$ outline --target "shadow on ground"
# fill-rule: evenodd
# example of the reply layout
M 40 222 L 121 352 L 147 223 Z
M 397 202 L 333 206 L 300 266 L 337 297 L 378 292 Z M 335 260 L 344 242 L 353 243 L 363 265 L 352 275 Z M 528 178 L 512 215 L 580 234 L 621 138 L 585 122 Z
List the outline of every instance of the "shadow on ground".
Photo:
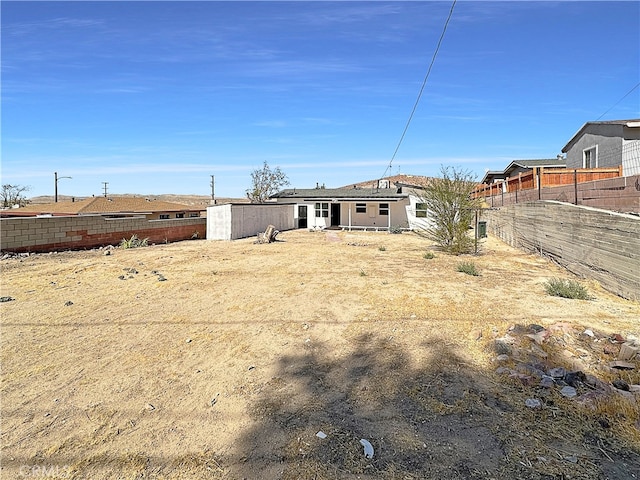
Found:
M 617 440 L 584 419 L 575 411 L 567 413 L 558 408 L 533 410 L 522 407 L 528 393 L 514 384 L 496 384 L 490 375 L 475 368 L 439 338 L 424 343 L 425 352 L 431 352 L 426 360 L 417 366 L 394 340 L 364 334 L 353 341 L 353 352 L 346 356 L 336 356 L 324 345 L 307 346 L 299 355 L 281 357 L 277 375 L 271 379 L 250 407 L 255 426 L 235 444 L 239 461 L 230 468 L 234 478 L 333 479 L 369 478 L 402 479 L 534 479 L 595 478 L 627 479 L 640 470 L 639 450 L 625 448 Z M 365 458 L 361 439 L 369 440 L 374 449 L 373 459 Z M 317 436 L 318 431 L 327 434 L 324 439 Z

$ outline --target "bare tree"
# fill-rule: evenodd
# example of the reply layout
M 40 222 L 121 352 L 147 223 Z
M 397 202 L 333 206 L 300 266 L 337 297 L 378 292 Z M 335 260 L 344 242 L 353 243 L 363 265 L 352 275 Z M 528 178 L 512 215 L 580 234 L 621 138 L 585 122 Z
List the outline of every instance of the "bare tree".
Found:
M 277 166 L 273 171 L 265 160 L 262 169 L 254 170 L 251 174 L 252 183 L 251 188 L 246 191 L 247 196 L 252 203 L 264 203 L 268 200 L 270 196 L 277 192 L 284 186 L 288 185 L 289 181 L 286 175 Z
M 0 200 L 2 203 L 2 207 L 12 207 L 16 205 L 23 206 L 29 203 L 29 201 L 24 194 L 24 193 L 30 189 L 30 187 L 17 185 L 3 184 L 1 188 L 0 193 Z
M 474 241 L 469 234 L 469 228 L 474 222 L 475 211 L 479 208 L 479 200 L 472 198 L 471 193 L 477 185 L 475 178 L 469 171 L 443 166 L 441 170 L 442 177 L 430 179 L 429 183 L 426 185 L 420 201 L 427 206 L 427 214 L 430 218 L 430 225 L 426 230 L 427 236 L 434 241 L 447 252 L 455 254 L 470 253 L 473 249 Z

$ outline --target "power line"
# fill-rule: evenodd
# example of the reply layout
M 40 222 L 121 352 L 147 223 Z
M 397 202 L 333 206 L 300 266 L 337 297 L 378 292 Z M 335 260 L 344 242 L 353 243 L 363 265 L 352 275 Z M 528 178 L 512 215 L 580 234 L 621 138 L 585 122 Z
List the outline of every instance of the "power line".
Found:
M 640 82 L 639 82 L 632 88 L 611 107 L 606 111 L 599 117 L 595 120 L 597 121 L 601 119 L 603 117 L 610 111 L 614 108 L 621 102 L 637 88 L 640 86 Z
M 421 98 L 423 92 L 431 72 L 444 37 L 457 0 L 453 0 L 450 10 L 432 58 L 418 95 L 402 134 L 390 161 L 382 176 L 383 179 L 387 172 L 392 168 L 392 164 L 403 141 Z

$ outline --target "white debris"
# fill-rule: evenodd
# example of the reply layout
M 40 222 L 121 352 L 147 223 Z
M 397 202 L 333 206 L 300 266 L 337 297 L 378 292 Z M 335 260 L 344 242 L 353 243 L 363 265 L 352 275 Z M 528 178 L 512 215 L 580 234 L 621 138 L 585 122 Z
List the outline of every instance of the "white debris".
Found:
M 364 449 L 364 453 L 365 457 L 371 459 L 374 455 L 374 451 L 373 447 L 369 441 L 365 439 L 361 439 L 360 442 L 363 445 Z

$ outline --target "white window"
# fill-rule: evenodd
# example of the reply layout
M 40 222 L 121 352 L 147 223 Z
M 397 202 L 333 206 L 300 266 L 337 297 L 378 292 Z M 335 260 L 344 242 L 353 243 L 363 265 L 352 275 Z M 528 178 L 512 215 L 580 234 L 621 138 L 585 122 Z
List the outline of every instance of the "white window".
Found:
M 356 203 L 356 213 L 366 213 L 366 204 L 364 203 Z
M 596 146 L 583 150 L 583 168 L 597 168 L 598 164 L 597 151 L 597 144 Z
M 427 205 L 426 203 L 416 203 L 416 217 L 419 218 L 425 218 L 429 215 L 427 215 L 428 210 Z
M 175 216 L 175 218 L 185 218 L 185 214 L 183 213 L 177 213 Z
M 389 204 L 387 203 L 380 203 L 379 206 L 379 215 L 384 216 L 388 216 L 389 214 Z
M 323 203 L 317 202 L 319 203 L 315 203 L 315 217 L 319 218 L 321 217 L 328 218 L 329 216 L 329 210 L 328 203 Z
M 169 214 L 160 214 L 159 217 L 159 219 L 169 219 Z

